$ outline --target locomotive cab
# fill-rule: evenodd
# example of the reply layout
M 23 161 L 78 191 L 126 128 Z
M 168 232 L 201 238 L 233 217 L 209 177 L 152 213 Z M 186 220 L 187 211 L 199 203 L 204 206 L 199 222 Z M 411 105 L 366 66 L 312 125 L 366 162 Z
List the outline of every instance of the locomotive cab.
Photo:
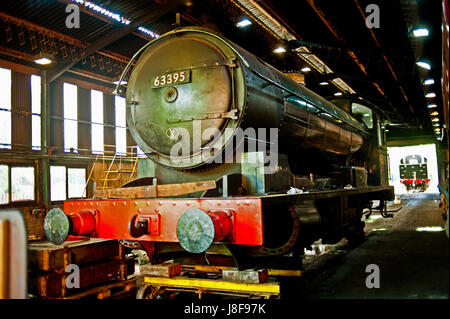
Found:
M 330 98 L 329 101 L 356 118 L 366 125 L 370 133 L 369 146 L 367 160 L 364 166 L 368 174 L 368 185 L 379 186 L 388 186 L 389 182 L 388 173 L 386 136 L 386 130 L 387 116 L 376 106 L 368 101 L 356 96 L 343 96 Z

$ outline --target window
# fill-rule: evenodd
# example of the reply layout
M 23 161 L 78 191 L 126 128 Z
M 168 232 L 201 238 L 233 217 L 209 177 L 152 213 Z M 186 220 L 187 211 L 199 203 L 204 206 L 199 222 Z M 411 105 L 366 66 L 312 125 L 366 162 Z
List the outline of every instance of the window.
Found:
M 77 120 L 77 86 L 69 83 L 64 83 L 63 88 L 63 96 L 64 118 L 64 152 L 77 152 L 78 144 L 77 137 L 78 139 Z
M 0 149 L 11 149 L 11 70 L 2 68 L 0 68 L 0 125 Z
M 13 201 L 34 200 L 35 198 L 34 184 L 35 180 L 34 175 L 34 167 L 11 167 L 11 200 Z
M 92 154 L 102 154 L 104 149 L 104 141 L 103 118 L 103 93 L 95 90 L 91 90 L 91 136 Z
M 41 150 L 41 116 L 40 118 L 41 110 L 41 80 L 40 76 L 32 75 L 31 78 L 31 101 L 32 123 L 32 150 Z
M 358 119 L 366 124 L 369 129 L 372 129 L 373 127 L 372 110 L 369 108 L 363 105 L 356 103 L 352 103 L 352 114 Z
M 65 200 L 68 198 L 80 198 L 85 196 L 86 176 L 86 168 L 69 168 L 65 166 L 50 166 L 50 175 L 51 193 L 50 195 L 51 201 L 60 201 Z
M 115 114 L 116 136 L 116 153 L 122 155 L 126 154 L 126 113 L 125 98 L 119 96 L 115 96 Z
M 341 99 L 331 99 L 328 101 L 337 106 L 341 109 L 347 112 L 348 113 L 350 113 L 350 103 L 351 101 L 347 99 L 339 98 Z
M 424 165 L 427 161 L 427 159 L 426 158 L 419 155 L 408 155 L 410 156 L 406 156 L 405 159 L 407 165 L 415 165 L 424 163 Z M 403 158 L 402 160 L 402 165 L 403 163 Z M 423 158 L 423 162 L 422 160 Z
M 140 157 L 146 157 L 146 155 L 141 149 L 139 146 L 135 146 L 137 147 L 137 156 Z
M 11 166 L 7 164 L 0 164 L 0 204 L 8 204 L 9 202 L 30 201 L 35 201 L 35 170 L 33 166 Z
M 68 168 L 68 197 L 71 198 L 80 198 L 84 196 L 85 195 L 84 193 L 86 181 L 86 170 L 83 168 Z
M 8 165 L 0 165 L 0 204 L 7 204 L 9 201 L 9 169 Z
M 56 201 L 65 200 L 66 198 L 66 167 L 64 166 L 51 166 L 50 169 L 50 181 L 51 201 Z

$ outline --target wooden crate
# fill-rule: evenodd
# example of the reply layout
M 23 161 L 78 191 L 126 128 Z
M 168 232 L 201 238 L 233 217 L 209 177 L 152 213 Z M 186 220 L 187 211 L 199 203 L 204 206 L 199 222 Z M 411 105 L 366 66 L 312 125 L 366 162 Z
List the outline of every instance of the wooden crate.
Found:
M 78 293 L 84 289 L 108 283 L 128 280 L 128 276 L 134 273 L 134 259 L 130 258 L 126 259 L 123 248 L 118 241 L 112 240 L 104 240 L 92 239 L 88 241 L 67 242 L 62 245 L 54 245 L 50 243 L 40 243 L 30 244 L 29 249 L 30 261 L 29 284 L 29 292 L 33 295 L 45 298 L 61 298 Z M 79 267 L 80 273 L 80 287 L 71 289 L 67 288 L 66 283 L 67 276 L 71 274 L 65 272 L 66 268 L 68 264 L 75 264 Z
M 121 252 L 119 242 L 115 240 L 92 239 L 86 240 L 66 242 L 61 245 L 55 245 L 47 241 L 41 242 L 30 243 L 28 247 L 28 254 L 30 270 L 34 272 L 37 271 L 50 271 L 62 269 L 64 265 L 64 256 L 68 254 L 70 259 L 70 263 L 77 264 L 79 266 L 117 257 L 120 257 Z
M 29 280 L 29 292 L 33 295 L 45 298 L 59 298 L 77 294 L 84 289 L 107 283 L 122 281 L 126 280 L 128 276 L 134 273 L 134 261 L 132 257 L 124 262 L 123 264 L 121 259 L 115 259 L 80 267 L 80 287 L 70 289 L 66 287 L 65 283 L 67 274 L 62 272 L 48 272 L 40 274 L 30 275 Z

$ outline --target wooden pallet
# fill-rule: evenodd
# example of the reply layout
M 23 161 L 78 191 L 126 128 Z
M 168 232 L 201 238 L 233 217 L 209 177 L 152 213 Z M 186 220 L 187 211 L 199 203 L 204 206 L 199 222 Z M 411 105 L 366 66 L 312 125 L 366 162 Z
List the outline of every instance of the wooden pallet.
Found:
M 83 289 L 82 291 L 57 299 L 79 299 L 88 298 L 105 299 L 116 298 L 123 295 L 131 292 L 136 289 L 136 278 L 132 278 L 127 280 L 115 282 L 108 284 L 97 286 L 91 288 Z

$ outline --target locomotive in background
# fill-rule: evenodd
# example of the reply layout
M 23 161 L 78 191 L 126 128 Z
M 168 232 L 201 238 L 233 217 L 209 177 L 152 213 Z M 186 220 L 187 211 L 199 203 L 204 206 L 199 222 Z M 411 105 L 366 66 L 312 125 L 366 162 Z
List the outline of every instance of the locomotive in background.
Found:
M 133 57 L 124 73 L 134 65 L 126 90 L 127 123 L 133 138 L 149 158 L 139 164 L 142 177 L 117 190 L 96 192 L 94 199 L 69 200 L 64 203 L 64 210 L 52 209 L 45 219 L 45 230 L 48 240 L 61 244 L 70 234 L 121 240 L 129 248 L 138 243 L 144 247 L 153 263 L 177 256 L 187 255 L 211 263 L 214 255 L 231 253 L 235 259 L 289 254 L 301 255 L 304 248 L 320 238 L 325 243 L 334 243 L 345 237 L 355 243 L 364 238 L 362 216 L 364 211 L 371 208 L 372 200 L 379 200 L 383 209 L 386 200 L 393 200 L 393 188 L 388 185 L 384 118 L 370 103 L 355 97 L 339 97 L 330 102 L 304 87 L 232 42 L 213 32 L 200 28 L 187 27 L 172 31 L 147 44 Z M 212 183 L 211 187 L 202 188 L 206 183 Z
M 400 183 L 404 185 L 407 191 L 417 190 L 421 192 L 425 192 L 428 188 L 430 180 L 428 176 L 427 158 L 420 155 L 409 155 L 401 159 L 399 167 L 400 173 Z

